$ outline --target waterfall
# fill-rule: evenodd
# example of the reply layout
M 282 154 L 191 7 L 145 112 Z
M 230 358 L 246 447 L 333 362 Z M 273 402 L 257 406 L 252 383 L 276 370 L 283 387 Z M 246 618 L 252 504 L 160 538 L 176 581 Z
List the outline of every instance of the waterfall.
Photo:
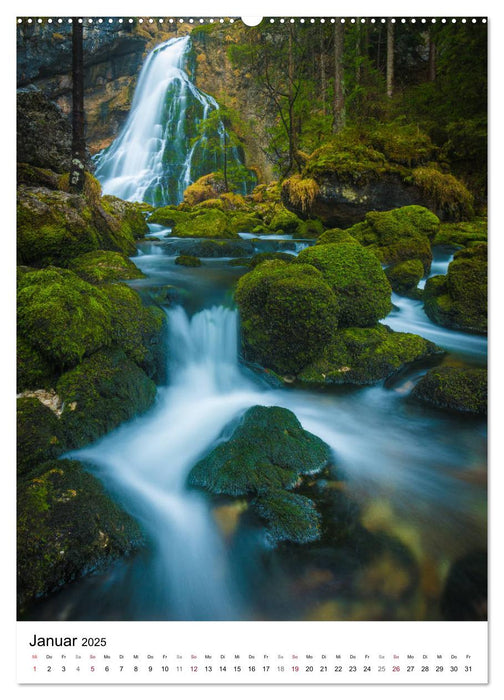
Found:
M 187 474 L 198 459 L 206 453 L 226 425 L 249 406 L 259 403 L 261 394 L 240 371 L 238 360 L 238 319 L 236 311 L 219 306 L 204 310 L 189 318 L 181 307 L 168 310 L 171 386 L 160 389 L 157 406 L 145 416 L 123 426 L 93 445 L 75 452 L 73 456 L 96 465 L 110 489 L 130 507 L 132 513 L 143 525 L 154 544 L 155 556 L 146 577 L 149 597 L 156 600 L 157 612 L 165 619 L 241 619 L 232 578 L 227 570 L 226 553 L 204 495 L 186 489 Z M 143 591 L 136 591 L 141 599 Z
M 102 184 L 103 192 L 131 201 L 144 201 L 155 205 L 176 204 L 182 201 L 184 190 L 198 178 L 220 168 L 226 133 L 222 122 L 218 125 L 216 138 L 221 142 L 220 153 L 206 147 L 210 134 L 200 134 L 199 125 L 219 106 L 215 99 L 201 91 L 192 83 L 184 69 L 190 48 L 190 37 L 186 36 L 171 39 L 159 45 L 149 53 L 141 70 L 127 121 L 112 145 L 97 156 L 96 176 Z M 228 148 L 227 157 L 232 164 L 243 165 L 237 148 Z

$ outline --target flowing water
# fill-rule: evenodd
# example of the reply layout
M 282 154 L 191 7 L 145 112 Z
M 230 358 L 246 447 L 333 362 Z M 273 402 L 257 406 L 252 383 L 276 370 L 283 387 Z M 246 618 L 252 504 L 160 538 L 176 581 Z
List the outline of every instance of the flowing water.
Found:
M 184 190 L 199 177 L 222 167 L 221 155 L 226 149 L 229 166 L 242 165 L 242 160 L 236 147 L 225 148 L 226 131 L 222 123 L 218 123 L 217 134 L 201 133 L 200 126 L 219 105 L 214 98 L 198 89 L 191 81 L 184 68 L 190 51 L 190 37 L 175 37 L 154 48 L 147 57 L 141 70 L 127 121 L 112 145 L 97 157 L 95 174 L 102 184 L 103 192 L 131 201 L 142 201 L 157 205 L 176 204 L 182 201 Z M 221 144 L 221 149 L 207 148 L 209 136 Z
M 244 269 L 230 267 L 227 260 L 206 260 L 200 269 L 179 268 L 162 242 L 142 245 L 135 262 L 149 277 L 131 284 L 173 284 L 186 293 L 186 303 L 167 308 L 169 332 L 169 377 L 167 385 L 159 388 L 157 402 L 147 414 L 119 428 L 96 443 L 69 455 L 82 460 L 105 484 L 109 491 L 143 524 L 151 545 L 139 555 L 69 586 L 30 612 L 32 618 L 45 619 L 440 619 L 439 598 L 448 567 L 457 557 L 486 546 L 486 429 L 483 420 L 452 414 L 409 401 L 409 391 L 426 368 L 412 368 L 393 380 L 370 387 L 341 387 L 322 392 L 272 387 L 239 361 L 239 320 L 228 291 Z M 284 406 L 294 411 L 304 427 L 329 443 L 346 493 L 360 509 L 360 521 L 372 536 L 389 543 L 378 563 L 367 561 L 358 542 L 343 547 L 329 575 L 325 552 L 313 545 L 294 548 L 285 561 L 268 543 L 261 528 L 241 520 L 241 503 L 213 503 L 208 497 L 185 487 L 188 472 L 247 408 L 256 404 Z M 448 331 L 429 322 L 418 303 L 394 297 L 395 309 L 385 321 L 398 330 L 419 330 L 454 352 L 447 355 L 453 362 L 479 366 L 484 360 L 484 339 Z M 412 577 L 414 593 L 404 593 L 403 576 Z M 316 567 L 305 555 L 317 551 Z M 207 290 L 194 304 L 195 289 Z

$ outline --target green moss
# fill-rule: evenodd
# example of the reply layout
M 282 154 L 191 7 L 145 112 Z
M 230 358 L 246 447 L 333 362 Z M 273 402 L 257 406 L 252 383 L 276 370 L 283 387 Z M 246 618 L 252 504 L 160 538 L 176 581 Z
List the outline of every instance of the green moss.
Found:
M 178 237 L 221 239 L 223 238 L 231 239 L 240 237 L 231 228 L 229 222 L 229 217 L 223 212 L 218 209 L 205 209 L 198 211 L 185 220 L 180 220 L 173 225 L 173 235 Z
M 463 184 L 452 175 L 443 173 L 433 167 L 419 167 L 412 171 L 411 181 L 433 200 L 437 210 L 441 212 L 443 217 L 451 221 L 457 221 L 469 219 L 474 215 L 473 205 L 475 200 L 472 195 Z
M 113 343 L 122 349 L 130 359 L 142 368 L 150 378 L 159 379 L 164 376 L 164 367 L 166 363 L 164 338 L 166 327 L 166 316 L 163 310 L 155 306 L 144 306 L 138 293 L 125 284 L 119 283 L 103 285 L 102 289 L 111 302 L 112 337 Z
M 441 367 L 431 370 L 418 381 L 411 394 L 412 397 L 439 407 L 457 411 L 483 415 L 487 414 L 487 369 L 469 369 L 450 367 Z
M 274 213 L 268 224 L 270 230 L 274 232 L 294 233 L 297 232 L 302 223 L 301 219 L 294 213 L 290 211 L 281 205 L 277 205 Z
M 18 598 L 20 611 L 37 598 L 46 595 L 81 576 L 109 565 L 114 559 L 127 554 L 145 543 L 143 533 L 133 519 L 110 499 L 99 482 L 84 470 L 79 462 L 67 460 L 45 462 L 43 473 L 19 485 L 18 496 L 17 538 Z
M 410 167 L 429 161 L 434 154 L 435 148 L 428 135 L 422 132 L 416 125 L 402 123 L 398 120 L 390 122 L 380 123 L 373 127 L 369 135 L 372 145 L 385 155 L 388 160 L 397 163 Z
M 471 332 L 486 333 L 487 327 L 487 248 L 486 244 L 482 243 L 473 247 L 460 250 L 455 254 L 454 260 L 449 264 L 447 276 L 437 276 L 427 279 L 423 296 L 425 312 L 434 322 L 449 328 Z
M 337 331 L 331 343 L 324 349 L 319 358 L 300 373 L 297 378 L 304 383 L 317 384 L 371 384 L 390 376 L 409 363 L 425 359 L 441 352 L 433 343 L 413 334 L 396 332 L 379 323 L 375 328 L 348 328 Z
M 255 268 L 258 265 L 268 260 L 280 260 L 287 263 L 291 263 L 295 261 L 295 256 L 288 253 L 280 252 L 264 252 L 255 254 L 252 258 L 246 260 L 249 267 Z
M 229 217 L 229 228 L 235 233 L 248 233 L 253 232 L 255 228 L 263 226 L 261 218 L 254 213 L 240 212 L 234 212 Z
M 173 205 L 162 207 L 153 211 L 149 219 L 149 223 L 162 225 L 167 227 L 171 227 L 180 222 L 184 222 L 189 221 L 192 215 L 190 211 L 184 211 Z
M 297 262 L 304 264 L 309 264 L 319 269 L 328 285 L 333 289 L 338 305 L 337 321 L 339 326 L 369 326 L 387 315 L 392 308 L 390 298 L 391 288 L 377 258 L 364 248 L 348 242 L 337 245 L 328 244 L 305 249 L 298 255 Z
M 57 384 L 56 390 L 64 403 L 61 422 L 68 444 L 73 448 L 77 448 L 95 440 L 125 421 L 146 410 L 152 405 L 156 392 L 156 386 L 138 366 L 130 360 L 122 350 L 113 348 L 99 351 L 87 358 L 79 365 L 61 376 Z
M 400 295 L 412 298 L 420 298 L 422 291 L 417 289 L 419 282 L 424 275 L 424 268 L 422 262 L 417 259 L 398 263 L 386 269 L 385 273 L 392 287 L 393 291 Z
M 314 178 L 317 182 L 328 177 L 336 177 L 341 183 L 365 184 L 382 176 L 387 173 L 399 171 L 398 167 L 395 168 L 388 163 L 383 153 L 379 152 L 371 146 L 360 143 L 356 143 L 346 139 L 344 135 L 335 138 L 329 143 L 325 144 L 311 154 L 306 163 L 303 173 L 303 177 Z
M 52 365 L 64 368 L 77 364 L 83 357 L 110 343 L 112 338 L 111 306 L 108 297 L 100 290 L 84 281 L 73 272 L 53 267 L 42 270 L 28 273 L 20 278 L 18 285 L 18 333 Z
M 487 240 L 487 232 L 488 226 L 486 217 L 481 217 L 468 222 L 446 223 L 442 223 L 433 241 L 433 245 L 446 245 L 467 246 L 472 243 L 483 242 Z
M 312 178 L 302 178 L 301 174 L 296 174 L 282 182 L 282 196 L 286 202 L 296 209 L 304 213 L 309 211 L 319 191 L 319 184 Z
M 371 246 L 372 251 L 383 264 L 391 264 L 416 258 L 422 261 L 425 273 L 429 272 L 432 259 L 430 240 L 433 239 L 439 227 L 439 218 L 423 206 L 412 205 L 383 212 L 370 212 L 365 216 L 365 221 L 357 224 L 348 229 L 347 233 L 353 236 L 364 246 Z
M 323 234 L 324 227 L 320 219 L 308 219 L 299 223 L 296 233 L 301 238 L 315 238 Z
M 188 267 L 201 267 L 201 261 L 198 257 L 191 255 L 181 255 L 175 258 L 175 264 Z
M 267 533 L 270 540 L 274 543 L 285 540 L 300 544 L 314 541 L 320 538 L 321 532 L 321 518 L 313 502 L 306 497 L 278 489 L 271 489 L 256 498 L 251 504 L 267 524 Z
M 339 309 L 335 295 L 318 270 L 310 265 L 292 264 L 275 260 L 262 263 L 238 281 L 236 297 L 242 320 L 242 336 L 245 355 L 250 359 L 281 373 L 295 373 L 315 358 L 330 339 L 337 324 Z
M 89 252 L 75 258 L 69 262 L 69 268 L 86 281 L 95 284 L 106 282 L 121 280 L 141 278 L 146 277 L 136 266 L 131 260 L 124 255 L 115 251 L 103 251 L 99 250 Z
M 278 407 L 255 406 L 246 412 L 228 440 L 220 444 L 194 466 L 189 475 L 188 483 L 216 494 L 240 495 L 269 493 L 271 489 L 293 488 L 301 475 L 317 473 L 327 465 L 330 457 L 330 449 L 322 440 L 303 429 L 296 417 L 291 411 Z
M 64 451 L 65 445 L 62 438 L 59 420 L 50 408 L 46 407 L 37 397 L 22 397 L 17 399 L 17 471 L 18 477 L 23 477 L 43 462 L 56 458 Z
M 17 374 L 17 387 L 18 393 L 27 389 L 47 388 L 51 386 L 55 377 L 55 370 L 52 364 L 35 348 L 22 336 L 18 332 L 17 341 L 17 360 L 16 364 Z
M 43 187 L 54 190 L 58 189 L 59 176 L 51 170 L 37 167 L 27 163 L 17 163 L 17 185 L 27 185 L 31 187 Z
M 218 198 L 220 194 L 225 193 L 225 185 L 223 176 L 218 173 L 211 173 L 201 177 L 195 182 L 187 187 L 184 193 L 184 202 L 190 206 L 193 206 L 206 200 Z
M 361 245 L 357 239 L 345 230 L 335 228 L 326 230 L 318 239 L 315 245 L 337 244 L 344 243 L 349 243 L 357 245 Z

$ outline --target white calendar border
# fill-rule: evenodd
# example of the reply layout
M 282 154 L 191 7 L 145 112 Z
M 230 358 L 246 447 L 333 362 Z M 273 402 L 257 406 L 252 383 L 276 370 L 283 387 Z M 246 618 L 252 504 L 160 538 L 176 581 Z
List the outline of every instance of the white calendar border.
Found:
M 397 16 L 413 14 L 417 16 L 489 16 L 490 64 L 497 74 L 498 49 L 502 42 L 498 35 L 502 28 L 502 9 L 493 7 L 493 3 L 462 0 L 456 3 L 426 1 L 411 6 L 399 1 L 375 2 L 322 2 L 318 0 L 302 3 L 297 0 L 255 0 L 252 12 L 250 2 L 232 2 L 219 0 L 202 2 L 170 3 L 154 1 L 140 5 L 131 1 L 71 3 L 54 0 L 42 3 L 25 0 L 9 8 L 0 27 L 1 36 L 2 66 L 8 64 L 3 83 L 5 104 L 2 124 L 5 133 L 12 134 L 15 127 L 14 105 L 15 87 L 15 40 L 13 28 L 16 15 L 62 16 L 80 14 L 87 16 L 147 15 L 164 16 L 169 12 L 176 16 L 240 16 L 244 15 L 301 16 L 307 11 L 314 16 L 374 16 Z M 502 507 L 498 494 L 502 494 L 502 446 L 497 444 L 499 409 L 496 399 L 496 386 L 501 389 L 503 372 L 493 358 L 500 358 L 501 328 L 491 323 L 491 388 L 490 457 L 491 473 L 489 493 L 491 538 L 490 571 L 490 684 L 486 686 L 429 686 L 427 692 L 434 695 L 473 698 L 485 694 L 495 697 L 502 692 L 504 663 L 501 656 L 504 649 L 502 599 L 499 595 L 502 567 L 498 552 L 501 548 L 497 533 L 502 532 Z M 88 696 L 89 686 L 20 686 L 15 683 L 16 622 L 15 617 L 15 478 L 13 466 L 15 462 L 13 407 L 7 401 L 10 411 L 5 434 L 10 436 L 3 467 L 8 489 L 4 491 L 4 508 L 2 518 L 4 541 L 3 561 L 8 563 L 3 572 L 2 595 L 2 632 L 0 636 L 0 656 L 2 672 L 2 686 L 10 697 L 32 697 L 34 692 L 42 699 L 67 696 L 71 689 L 72 697 Z M 15 194 L 15 147 L 13 138 L 6 138 L 4 145 L 4 159 L 10 167 L 2 175 L 3 206 L 9 212 L 4 234 L 7 262 L 13 268 L 2 282 L 3 299 L 8 298 L 11 302 L 4 318 L 8 325 L 11 344 L 1 350 L 5 386 L 10 396 L 14 396 L 13 353 L 15 319 L 12 301 L 14 256 L 13 234 L 15 219 L 13 203 Z M 490 158 L 490 166 L 497 162 L 504 152 L 498 126 L 503 122 L 496 117 L 503 104 L 498 95 L 499 86 L 490 71 L 492 106 L 491 152 L 499 155 Z M 504 259 L 497 233 L 496 208 L 491 205 L 500 189 L 499 173 L 495 167 L 490 168 L 490 209 L 492 261 Z M 92 688 L 100 695 L 106 689 L 107 697 L 138 698 L 138 687 L 125 685 Z M 148 692 L 165 698 L 168 691 L 172 697 L 193 697 L 195 686 L 179 686 L 168 689 L 164 686 L 150 686 Z M 372 686 L 373 699 L 389 698 L 391 693 L 404 694 L 404 686 Z M 205 698 L 236 695 L 237 687 L 232 686 L 204 687 Z M 306 687 L 291 686 L 274 689 L 289 698 L 306 697 Z M 420 685 L 407 687 L 408 697 L 425 696 L 426 687 Z M 340 691 L 331 685 L 316 687 L 317 696 L 328 696 Z M 344 687 L 344 697 L 360 696 L 362 685 Z M 241 697 L 255 696 L 257 689 L 253 686 L 240 686 Z M 496 286 L 494 282 L 491 287 L 495 308 Z M 498 322 L 492 308 L 491 317 Z M 498 272 L 491 279 L 498 279 Z

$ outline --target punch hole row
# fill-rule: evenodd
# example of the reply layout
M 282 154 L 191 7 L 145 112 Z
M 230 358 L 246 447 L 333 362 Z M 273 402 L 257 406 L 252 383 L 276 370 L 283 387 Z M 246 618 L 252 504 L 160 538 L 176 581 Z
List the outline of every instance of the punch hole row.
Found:
M 268 18 L 271 24 L 283 24 L 287 23 L 312 24 L 336 23 L 337 22 L 353 24 L 378 24 L 387 22 L 405 24 L 411 23 L 430 24 L 454 24 L 458 23 L 467 24 L 487 23 L 487 18 L 483 17 L 475 18 L 417 18 L 413 17 L 403 18 L 397 18 L 391 17 L 383 18 L 326 18 L 322 17 L 312 18 L 280 18 Z M 201 18 L 197 19 L 191 18 L 126 18 L 110 17 L 108 18 L 79 18 L 78 22 L 82 24 L 95 25 L 110 24 L 132 24 L 136 21 L 140 24 L 166 24 L 170 25 L 186 23 L 193 24 L 232 24 L 240 18 Z M 73 24 L 73 18 L 17 18 L 17 24 Z

